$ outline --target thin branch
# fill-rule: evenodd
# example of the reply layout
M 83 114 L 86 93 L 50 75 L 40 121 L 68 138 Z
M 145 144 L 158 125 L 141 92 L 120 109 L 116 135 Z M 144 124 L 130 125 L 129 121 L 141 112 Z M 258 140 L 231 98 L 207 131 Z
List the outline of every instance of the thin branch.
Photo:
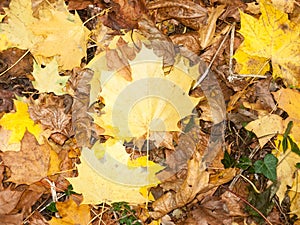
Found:
M 0 74 L 0 77 L 10 70 L 11 69 L 23 59 L 30 51 L 29 49 L 14 63 L 14 64 L 9 67 L 4 71 Z
M 212 59 L 210 63 L 203 74 L 200 77 L 194 85 L 192 89 L 192 90 L 196 88 L 196 87 L 200 85 L 200 84 L 207 76 L 213 63 L 217 56 L 219 52 L 223 46 L 231 30 L 234 25 L 233 23 L 230 28 L 226 34 L 219 47 L 215 53 L 213 58 Z

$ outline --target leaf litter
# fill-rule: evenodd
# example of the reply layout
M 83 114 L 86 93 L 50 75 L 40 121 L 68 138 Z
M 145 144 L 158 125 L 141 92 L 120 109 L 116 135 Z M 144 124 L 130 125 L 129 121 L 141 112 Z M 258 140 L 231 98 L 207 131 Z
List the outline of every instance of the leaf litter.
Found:
M 76 1 L 72 0 L 30 1 L 11 0 L 8 4 L 1 4 L 0 55 L 0 182 L 0 224 L 248 224 L 299 224 L 299 174 L 300 164 L 298 106 L 299 65 L 298 61 L 299 30 L 297 13 L 300 5 L 293 1 L 243 1 L 191 1 L 187 0 L 167 1 Z M 237 31 L 228 39 L 232 24 L 236 24 Z M 198 87 L 193 86 L 202 74 L 206 75 Z

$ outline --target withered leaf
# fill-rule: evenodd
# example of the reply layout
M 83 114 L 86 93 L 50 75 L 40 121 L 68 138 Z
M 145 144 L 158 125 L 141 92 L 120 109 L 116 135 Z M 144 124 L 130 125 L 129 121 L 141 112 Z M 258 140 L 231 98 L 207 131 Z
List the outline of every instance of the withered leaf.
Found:
M 151 47 L 156 55 L 160 57 L 163 57 L 164 66 L 170 66 L 174 64 L 175 60 L 175 51 L 174 46 L 172 42 L 168 37 L 164 35 L 156 28 L 155 23 L 148 18 L 149 17 L 143 17 L 145 18 L 141 18 L 138 22 L 139 30 L 142 34 L 144 36 L 151 42 Z
M 29 104 L 29 110 L 30 116 L 34 121 L 42 124 L 45 129 L 50 129 L 52 134 L 57 132 L 61 133 L 67 136 L 70 136 L 71 120 L 71 114 L 65 113 L 66 107 L 64 104 L 64 98 L 59 96 L 55 96 L 54 94 L 50 93 L 51 94 L 41 93 L 38 99 L 32 101 L 33 104 Z
M 5 215 L 1 215 L 0 218 L 0 224 L 3 225 L 19 225 L 23 223 L 23 213 L 19 213 L 17 214 Z
M 21 150 L 18 152 L 13 152 L 9 151 L 1 153 L 0 154 L 2 158 L 5 165 L 10 168 L 11 172 L 11 176 L 8 180 L 19 184 L 27 184 L 29 185 L 33 183 L 38 181 L 47 176 L 47 173 L 49 165 L 49 154 L 51 147 L 46 143 L 40 146 L 39 144 L 34 136 L 26 130 L 25 134 L 21 141 Z
M 207 197 L 198 208 L 191 211 L 192 217 L 189 218 L 185 221 L 184 225 L 205 225 L 203 224 L 216 225 L 222 224 L 227 225 L 232 225 L 231 220 L 226 204 L 222 200 L 217 197 Z
M 43 217 L 39 211 L 35 211 L 29 218 L 30 225 L 49 225 L 49 224 L 45 218 Z
M 111 27 L 111 28 L 116 30 L 125 29 L 130 30 L 136 28 L 137 28 L 137 23 L 142 16 L 146 13 L 146 8 L 143 0 L 134 0 L 130 1 L 120 0 L 116 0 L 112 1 L 106 1 L 107 3 L 107 8 L 110 8 L 108 15 L 104 17 L 103 22 L 106 26 Z
M 1 218 L 3 214 L 8 214 L 15 208 L 18 203 L 23 192 L 24 191 L 19 191 L 13 190 L 9 187 L 0 192 L 0 218 Z
M 90 104 L 89 100 L 90 86 L 89 82 L 91 81 L 93 75 L 93 71 L 88 69 L 84 69 L 82 70 L 78 69 L 74 69 L 71 78 L 69 79 L 69 83 L 74 92 L 74 100 L 72 106 L 72 128 L 75 133 L 75 137 L 77 141 L 78 146 L 84 146 L 88 144 L 91 136 L 91 124 L 92 118 L 88 114 L 89 104 Z
M 199 4 L 198 4 L 191 0 L 188 0 L 184 1 L 180 0 L 166 1 L 159 0 L 155 1 L 152 1 L 147 4 L 147 9 L 152 10 L 156 9 L 157 11 L 157 16 L 156 20 L 159 21 L 167 20 L 172 18 L 177 20 L 182 23 L 182 24 L 195 30 L 199 30 L 199 29 L 206 19 L 207 15 L 207 9 Z
M 150 212 L 150 215 L 154 218 L 159 218 L 163 216 L 172 210 L 176 208 L 181 207 L 193 200 L 199 192 L 207 190 L 209 178 L 209 173 L 205 170 L 205 166 L 201 162 L 202 158 L 199 152 L 195 152 L 192 159 L 188 163 L 188 169 L 187 176 L 181 187 L 179 191 L 175 193 L 173 192 L 168 192 L 153 203 L 154 212 Z

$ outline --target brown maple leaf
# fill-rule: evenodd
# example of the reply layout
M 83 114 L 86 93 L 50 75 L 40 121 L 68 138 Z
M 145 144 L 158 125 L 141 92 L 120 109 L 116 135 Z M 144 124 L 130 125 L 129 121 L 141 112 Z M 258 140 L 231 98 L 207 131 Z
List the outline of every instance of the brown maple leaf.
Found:
M 21 141 L 21 150 L 18 152 L 7 151 L 7 152 L 0 153 L 4 163 L 11 171 L 11 176 L 8 180 L 20 184 L 27 184 L 29 185 L 33 183 L 38 181 L 47 176 L 47 173 L 49 165 L 49 158 L 50 158 L 49 154 L 51 147 L 46 143 L 40 146 L 35 137 L 31 133 L 26 130 L 25 134 Z

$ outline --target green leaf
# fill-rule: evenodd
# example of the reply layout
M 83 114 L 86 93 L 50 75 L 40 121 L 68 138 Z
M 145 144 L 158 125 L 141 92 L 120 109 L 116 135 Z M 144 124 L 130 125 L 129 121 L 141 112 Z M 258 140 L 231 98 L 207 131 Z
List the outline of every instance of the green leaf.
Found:
M 295 167 L 298 169 L 300 169 L 300 163 L 296 163 Z
M 67 190 L 65 190 L 65 194 L 68 196 L 72 195 L 73 194 L 77 194 L 77 193 L 73 191 L 73 186 L 70 184 L 67 188 Z
M 274 196 L 276 193 L 276 185 L 272 185 L 264 191 L 260 193 L 258 193 L 251 187 L 249 191 L 248 199 L 249 203 L 262 213 L 263 215 L 267 216 L 272 210 L 274 206 L 274 202 L 272 200 Z M 264 221 L 263 220 L 259 214 L 252 208 L 250 206 L 246 205 L 246 210 L 250 215 L 255 216 L 258 220 L 260 222 Z
M 291 151 L 295 153 L 300 156 L 300 150 L 296 143 L 288 136 L 287 139 L 289 140 L 291 147 Z
M 229 168 L 234 167 L 235 163 L 236 163 L 235 159 L 231 157 L 227 151 L 225 151 L 224 156 L 224 157 L 221 161 L 225 168 Z
M 52 202 L 45 208 L 51 212 L 56 213 L 54 212 L 58 212 L 57 208 L 56 207 L 56 203 L 54 202 Z
M 251 166 L 252 166 L 252 162 L 250 158 L 243 156 L 239 159 L 239 164 L 238 162 L 237 167 L 241 169 L 246 170 Z
M 276 169 L 278 160 L 275 156 L 271 154 L 267 154 L 262 162 L 262 160 L 257 160 L 254 164 L 255 173 L 262 174 L 266 177 L 272 181 L 275 181 L 277 177 Z
M 290 132 L 293 125 L 293 121 L 290 121 L 288 124 L 284 134 L 283 136 L 282 145 L 284 154 L 285 153 L 288 147 L 288 144 L 287 139 L 289 138 L 288 136 Z

